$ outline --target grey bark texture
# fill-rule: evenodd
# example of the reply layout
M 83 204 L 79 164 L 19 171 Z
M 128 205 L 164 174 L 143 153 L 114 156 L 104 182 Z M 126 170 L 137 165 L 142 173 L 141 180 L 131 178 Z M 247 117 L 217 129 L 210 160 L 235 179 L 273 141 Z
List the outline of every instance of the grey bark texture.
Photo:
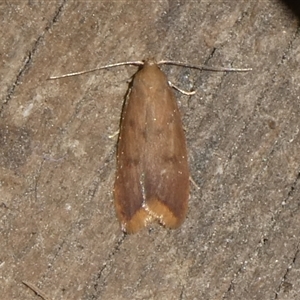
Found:
M 279 1 L 182 1 L 66 1 L 60 1 L 3 1 L 0 5 L 1 22 L 0 69 L 0 276 L 0 299 L 40 299 L 21 282 L 27 281 L 35 285 L 52 300 L 90 299 L 200 299 L 229 300 L 299 299 L 300 287 L 300 193 L 300 93 L 299 89 L 300 40 L 298 19 Z M 123 235 L 116 218 L 113 203 L 113 187 L 116 165 L 116 138 L 108 137 L 118 130 L 122 106 L 131 76 L 137 71 L 137 67 L 127 66 L 49 82 L 48 77 L 126 60 L 140 60 L 149 57 L 216 66 L 252 67 L 253 71 L 245 73 L 208 72 L 173 66 L 161 67 L 172 82 L 183 89 L 198 91 L 193 97 L 176 93 L 186 131 L 191 175 L 199 189 L 192 185 L 187 219 L 179 230 L 168 230 L 156 224 L 134 235 Z

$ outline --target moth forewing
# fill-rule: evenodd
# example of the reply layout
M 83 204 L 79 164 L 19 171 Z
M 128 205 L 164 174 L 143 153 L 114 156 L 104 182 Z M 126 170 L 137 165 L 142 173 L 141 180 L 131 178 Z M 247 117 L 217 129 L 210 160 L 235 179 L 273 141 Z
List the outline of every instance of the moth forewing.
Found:
M 186 143 L 180 115 L 174 94 L 169 85 L 166 77 L 156 64 L 150 61 L 145 63 L 144 67 L 135 75 L 131 89 L 123 110 L 117 155 L 117 174 L 115 184 L 115 203 L 117 214 L 123 230 L 132 233 L 137 231 L 153 220 L 157 220 L 168 228 L 177 228 L 185 219 L 189 194 L 189 176 Z

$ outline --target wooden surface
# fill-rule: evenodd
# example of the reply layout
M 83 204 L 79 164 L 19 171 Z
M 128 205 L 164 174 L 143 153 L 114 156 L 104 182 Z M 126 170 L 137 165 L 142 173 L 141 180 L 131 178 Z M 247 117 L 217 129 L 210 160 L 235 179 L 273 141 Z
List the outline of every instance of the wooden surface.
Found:
M 300 268 L 299 239 L 300 229 L 299 186 L 300 181 L 299 86 L 300 41 L 298 19 L 278 1 L 165 1 L 66 1 L 19 1 L 18 5 L 4 0 L 0 6 L 1 19 L 0 84 L 1 99 L 0 140 L 0 279 L 0 292 L 2 299 L 40 299 L 34 292 L 21 283 L 25 280 L 34 284 L 53 300 L 90 299 L 252 299 L 299 299 L 300 285 Z M 191 174 L 200 189 L 192 188 L 187 219 L 180 229 L 174 231 L 155 225 L 136 234 L 123 236 L 114 212 L 112 191 L 115 171 L 116 138 L 108 137 L 118 130 L 122 105 L 130 77 L 138 70 L 134 67 L 122 67 L 55 81 L 47 81 L 49 76 L 96 67 L 109 63 L 149 57 L 218 66 L 252 67 L 254 71 L 247 73 L 226 73 L 206 72 L 171 66 L 162 68 L 173 83 L 186 90 L 197 89 L 196 95 L 189 97 L 176 92 L 186 130 Z

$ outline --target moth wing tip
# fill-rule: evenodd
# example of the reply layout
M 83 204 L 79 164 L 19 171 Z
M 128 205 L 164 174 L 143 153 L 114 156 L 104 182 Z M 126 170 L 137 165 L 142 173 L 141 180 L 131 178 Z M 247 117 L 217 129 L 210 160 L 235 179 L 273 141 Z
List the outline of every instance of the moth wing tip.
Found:
M 164 226 L 168 228 L 175 229 L 179 227 L 183 222 L 185 219 L 186 215 L 186 211 L 182 211 L 181 213 L 177 215 L 165 204 L 157 198 L 154 198 L 147 202 L 147 210 L 150 212 L 148 213 L 154 217 L 152 218 L 159 220 L 160 223 Z
M 121 228 L 123 232 L 130 234 L 138 232 L 140 230 L 145 227 L 150 223 L 152 222 L 152 218 L 149 214 L 144 208 L 140 208 L 131 218 L 130 220 L 122 221 L 121 222 Z

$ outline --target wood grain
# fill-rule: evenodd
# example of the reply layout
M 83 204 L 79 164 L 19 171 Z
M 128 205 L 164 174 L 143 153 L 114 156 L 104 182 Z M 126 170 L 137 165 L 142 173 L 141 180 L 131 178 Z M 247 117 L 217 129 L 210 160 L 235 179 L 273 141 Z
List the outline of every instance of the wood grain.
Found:
M 299 49 L 300 45 L 298 19 L 278 1 L 148 1 L 146 5 L 141 1 L 1 1 L 0 89 L 1 93 L 0 202 L 0 271 L 3 282 L 0 286 L 0 293 L 3 299 L 33 300 L 34 294 L 21 283 L 26 280 L 36 286 L 51 299 L 260 299 L 295 300 L 299 298 L 299 233 L 300 223 L 299 196 L 299 131 Z M 49 76 L 87 69 L 118 61 L 142 59 L 149 57 L 218 66 L 252 67 L 254 71 L 246 73 L 228 73 L 202 72 L 169 66 L 162 67 L 163 71 L 174 84 L 186 90 L 197 90 L 196 95 L 189 97 L 176 93 L 186 136 L 191 175 L 201 190 L 191 189 L 187 219 L 178 230 L 168 230 L 154 223 L 151 230 L 125 236 L 121 233 L 113 206 L 113 186 L 116 169 L 116 140 L 108 137 L 119 128 L 122 105 L 128 86 L 127 80 L 136 72 L 136 67 L 127 67 L 53 81 L 46 80 Z

